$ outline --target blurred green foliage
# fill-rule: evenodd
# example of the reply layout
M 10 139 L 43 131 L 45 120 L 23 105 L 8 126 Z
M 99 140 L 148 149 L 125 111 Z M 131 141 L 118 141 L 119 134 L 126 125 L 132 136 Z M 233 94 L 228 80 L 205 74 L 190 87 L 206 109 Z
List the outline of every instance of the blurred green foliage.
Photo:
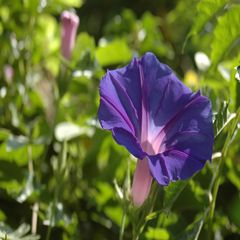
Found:
M 139 239 L 187 239 L 225 239 L 229 240 L 240 239 L 240 149 L 239 145 L 240 111 L 240 82 L 235 67 L 240 64 L 239 37 L 240 8 L 239 1 L 213 0 L 165 1 L 153 2 L 139 1 L 139 5 L 135 3 L 105 1 L 55 0 L 21 0 L 6 1 L 0 0 L 0 44 L 1 48 L 0 67 L 0 233 L 1 239 L 117 239 L 122 225 L 122 216 L 126 208 L 126 200 L 129 195 L 129 187 L 136 160 L 122 147 L 116 144 L 109 133 L 100 129 L 97 119 L 97 112 L 99 101 L 98 88 L 100 80 L 107 68 L 115 68 L 128 63 L 133 56 L 140 56 L 147 51 L 153 51 L 162 62 L 169 64 L 186 84 L 194 90 L 198 89 L 211 98 L 214 111 L 215 143 L 212 162 L 207 163 L 204 169 L 189 180 L 173 183 L 165 188 L 157 187 L 155 207 L 148 201 L 143 207 L 150 211 L 134 210 L 126 217 L 124 239 L 132 239 L 132 221 L 138 221 Z M 60 48 L 61 42 L 59 16 L 62 10 L 74 8 L 80 16 L 81 22 L 71 62 L 67 62 L 61 57 Z M 197 52 L 203 52 L 211 63 L 207 67 L 204 61 L 196 57 Z M 58 88 L 60 89 L 60 98 L 55 99 Z M 60 77 L 64 77 L 63 85 L 59 85 Z

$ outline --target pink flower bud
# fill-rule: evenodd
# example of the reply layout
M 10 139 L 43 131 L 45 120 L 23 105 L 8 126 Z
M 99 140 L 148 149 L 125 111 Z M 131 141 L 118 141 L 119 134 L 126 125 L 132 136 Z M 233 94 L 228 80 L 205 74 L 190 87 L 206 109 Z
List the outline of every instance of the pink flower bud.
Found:
M 69 60 L 71 58 L 71 54 L 75 43 L 75 39 L 77 30 L 79 23 L 79 17 L 75 14 L 71 12 L 67 11 L 63 11 L 61 15 L 61 48 L 62 54 L 65 58 Z

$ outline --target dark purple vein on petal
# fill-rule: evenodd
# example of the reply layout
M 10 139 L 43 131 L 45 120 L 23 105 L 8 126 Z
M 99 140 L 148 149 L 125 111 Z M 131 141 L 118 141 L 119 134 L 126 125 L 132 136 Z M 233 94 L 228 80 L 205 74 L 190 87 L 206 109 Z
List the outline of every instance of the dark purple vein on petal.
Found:
M 171 79 L 168 75 L 167 78 L 168 81 L 164 89 L 163 94 L 160 101 L 158 105 L 159 106 L 155 114 L 154 119 L 156 118 L 162 106 L 162 103 L 166 95 L 166 91 L 167 93 L 169 91 L 169 87 Z
M 101 100 L 105 102 L 111 106 L 121 117 L 131 130 L 133 132 L 134 132 L 134 128 L 130 121 L 127 119 L 127 115 L 126 117 L 125 114 L 120 111 L 106 96 L 101 96 Z
M 203 97 L 201 95 L 197 95 L 193 97 L 193 99 L 177 112 L 165 125 L 160 131 L 155 138 L 153 142 L 154 144 L 158 139 L 158 138 L 163 136 L 166 134 L 163 134 L 176 120 L 177 119 L 194 103 L 199 99 Z M 163 140 L 162 138 L 161 141 Z
M 205 160 L 202 159 L 192 154 L 190 154 L 180 150 L 173 147 L 174 148 L 166 149 L 167 150 L 162 153 L 163 154 L 174 153 L 174 152 L 178 155 L 184 155 L 197 160 L 198 161 L 203 164 L 205 164 Z
M 202 135 L 209 139 L 213 138 L 208 134 L 201 131 L 196 131 L 190 130 L 192 131 L 179 131 L 174 134 L 171 138 L 171 139 L 174 138 L 175 138 L 180 135 L 187 135 L 191 134 Z
M 109 72 L 110 80 L 111 78 L 114 87 L 119 97 L 119 99 L 124 107 L 124 109 L 126 113 L 127 114 L 129 119 L 133 121 L 133 125 L 135 130 L 136 135 L 137 135 L 141 134 L 138 132 L 140 131 L 139 126 L 139 121 L 136 108 L 135 108 L 133 103 L 126 90 L 118 81 L 111 73 L 112 72 Z M 121 99 L 127 99 L 129 106 L 125 106 L 124 101 Z M 134 114 L 134 117 L 130 116 L 133 114 Z M 121 95 L 122 93 L 122 97 Z M 129 108 L 131 109 L 128 109 Z
M 168 180 L 172 180 L 170 179 L 170 175 L 168 169 L 166 165 L 165 160 L 163 157 L 162 159 L 161 163 L 162 161 L 161 167 L 163 167 L 163 169 L 162 169 L 165 175 L 167 176 Z

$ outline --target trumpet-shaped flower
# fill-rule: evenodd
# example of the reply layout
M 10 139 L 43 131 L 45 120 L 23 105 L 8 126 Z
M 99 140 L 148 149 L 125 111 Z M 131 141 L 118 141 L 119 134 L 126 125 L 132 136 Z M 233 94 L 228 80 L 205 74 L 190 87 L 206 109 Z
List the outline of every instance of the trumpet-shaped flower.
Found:
M 201 95 L 200 92 L 194 93 L 180 81 L 168 66 L 159 62 L 155 56 L 151 53 L 146 53 L 142 58 L 133 60 L 128 66 L 107 72 L 101 81 L 100 86 L 100 105 L 98 114 L 101 126 L 105 129 L 111 130 L 113 136 L 117 143 L 126 147 L 131 154 L 138 158 L 137 164 L 133 179 L 132 192 L 133 203 L 137 206 L 141 206 L 148 196 L 153 178 L 161 185 L 167 185 L 172 181 L 189 178 L 196 172 L 203 168 L 206 161 L 211 158 L 213 143 L 213 133 L 211 104 L 208 98 Z

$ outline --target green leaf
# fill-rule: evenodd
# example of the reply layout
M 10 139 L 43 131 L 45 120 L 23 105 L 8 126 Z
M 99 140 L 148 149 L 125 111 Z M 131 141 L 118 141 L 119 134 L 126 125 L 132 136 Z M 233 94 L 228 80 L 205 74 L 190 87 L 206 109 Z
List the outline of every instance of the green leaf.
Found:
M 239 107 L 236 113 L 235 112 L 234 120 L 232 121 L 230 126 L 228 132 L 227 138 L 226 138 L 224 146 L 222 152 L 224 157 L 227 153 L 230 145 L 233 141 L 235 137 L 236 137 L 238 132 L 240 128 L 240 109 Z
M 1 150 L 0 153 L 1 157 L 0 166 L 0 188 L 6 190 L 8 194 L 12 195 L 15 197 L 21 191 L 23 187 L 24 177 L 24 171 L 17 163 L 12 161 L 12 162 L 5 160 L 3 155 L 2 154 Z
M 43 3 L 44 4 L 39 4 L 39 10 L 44 10 L 44 12 L 57 13 L 61 13 L 61 12 L 70 8 L 80 8 L 83 3 L 83 1 L 81 0 L 49 0 Z
M 104 211 L 105 213 L 109 218 L 110 219 L 114 222 L 119 226 L 121 225 L 122 209 L 123 208 L 117 205 L 118 206 L 109 206 L 109 205 L 105 207 Z
M 98 205 L 99 206 L 103 206 L 107 204 L 107 202 L 113 198 L 115 194 L 112 187 L 109 183 L 101 182 L 96 182 L 96 187 L 98 190 L 94 196 L 95 199 Z
M 167 210 L 167 211 L 171 209 L 172 206 L 179 196 L 180 194 L 187 185 L 188 182 L 186 181 L 179 181 L 172 183 L 167 187 L 164 189 L 165 191 L 163 203 L 163 209 Z
M 219 112 L 216 114 L 214 122 L 214 132 L 215 140 L 223 130 L 224 129 L 226 128 L 231 121 L 235 118 L 236 114 L 234 113 L 230 114 L 228 110 L 229 103 L 225 101 L 223 102 L 222 103 Z
M 162 228 L 156 228 L 148 227 L 148 229 L 145 235 L 146 239 L 157 240 L 169 240 L 170 238 L 170 236 L 167 230 Z
M 76 7 L 76 8 L 81 6 L 82 2 L 82 0 L 56 0 L 52 2 L 57 2 L 54 4 L 62 4 L 66 6 L 67 7 Z
M 24 0 L 23 3 L 24 8 L 28 9 L 30 12 L 30 9 L 32 13 L 36 13 L 37 11 L 38 6 L 39 2 L 36 0 Z
M 84 32 L 82 33 L 80 33 L 77 37 L 76 42 L 73 53 L 73 58 L 72 56 L 73 61 L 79 61 L 81 69 L 83 69 L 85 70 L 89 68 L 90 63 L 94 60 L 95 50 L 95 42 L 94 38 L 89 35 L 88 33 Z
M 240 18 L 240 6 L 234 5 L 226 12 L 226 13 L 218 18 L 217 24 L 214 30 L 214 36 L 211 47 L 212 49 L 211 53 L 211 57 L 212 61 L 216 64 L 220 61 L 221 61 L 224 56 L 240 36 L 239 26 Z
M 106 66 L 113 65 L 123 63 L 125 63 L 131 60 L 132 56 L 132 54 L 126 42 L 122 39 L 118 39 L 109 43 L 103 44 L 97 48 L 96 53 L 96 57 L 101 66 Z
M 206 215 L 208 212 L 208 210 L 206 210 L 204 214 L 197 218 L 198 219 L 191 224 L 190 224 L 180 237 L 179 237 L 176 239 L 183 240 L 198 240 L 199 236 L 203 226 L 206 216 Z
M 110 155 L 112 140 L 112 139 L 108 137 L 104 139 L 103 139 L 100 150 L 97 157 L 97 162 L 99 169 L 102 169 L 106 167 L 108 163 Z
M 11 161 L 9 162 L 13 161 L 16 162 L 18 166 L 23 166 L 27 163 L 29 158 L 28 153 L 29 141 L 26 137 L 22 136 L 11 136 L 8 140 L 0 145 L 0 155 L 2 160 Z M 32 148 L 32 159 L 36 159 L 42 154 L 44 150 L 44 146 L 40 143 L 41 144 L 35 144 L 31 146 Z
M 139 49 L 142 54 L 143 54 L 148 51 L 154 52 L 156 54 L 160 56 L 165 56 L 169 58 L 173 57 L 173 51 L 170 45 L 165 41 L 162 33 L 160 30 L 160 18 L 157 17 L 148 12 L 146 12 L 143 16 L 141 20 L 141 22 L 139 22 L 140 28 L 138 32 Z
M 240 190 L 240 178 L 238 173 L 236 171 L 234 166 L 233 168 L 233 163 L 231 161 L 227 161 L 228 167 L 230 168 L 227 173 L 227 176 L 230 181 L 238 190 L 239 192 Z
M 104 30 L 106 36 L 114 37 L 119 36 L 123 36 L 132 32 L 133 32 L 136 25 L 137 21 L 135 14 L 131 9 L 124 9 L 121 13 L 121 15 L 117 15 L 112 19 L 105 25 Z
M 59 66 L 59 52 L 60 46 L 59 27 L 55 18 L 49 14 L 41 14 L 37 19 L 36 26 L 32 37 L 31 40 L 33 44 L 32 56 L 32 60 L 35 64 L 39 65 L 39 62 L 44 63 L 44 64 L 49 71 L 55 76 L 57 74 Z
M 228 0 L 200 0 L 197 6 L 197 12 L 196 16 L 194 20 L 194 23 L 191 30 L 190 35 L 193 34 L 197 34 L 214 16 L 214 15 L 228 3 Z
M 232 222 L 239 228 L 240 226 L 240 217 L 239 213 L 240 209 L 240 198 L 238 194 L 236 194 L 231 200 L 230 204 L 228 206 L 228 215 Z
M 4 128 L 0 128 L 0 141 L 2 141 L 6 140 L 9 136 L 10 133 L 9 130 L 8 130 Z

